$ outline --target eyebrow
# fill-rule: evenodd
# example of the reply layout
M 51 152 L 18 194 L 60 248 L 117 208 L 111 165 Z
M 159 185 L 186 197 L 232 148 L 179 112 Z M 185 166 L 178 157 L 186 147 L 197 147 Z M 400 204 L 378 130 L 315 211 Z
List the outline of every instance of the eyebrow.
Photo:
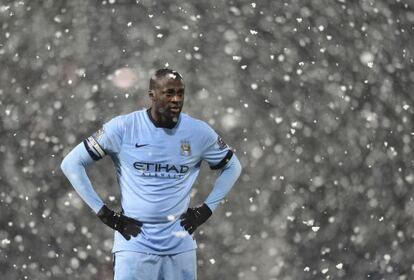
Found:
M 162 91 L 163 92 L 169 92 L 174 91 L 174 92 L 176 91 L 172 88 L 167 88 Z M 183 88 L 179 88 L 177 91 L 177 92 L 180 91 L 184 91 L 185 90 L 184 86 Z

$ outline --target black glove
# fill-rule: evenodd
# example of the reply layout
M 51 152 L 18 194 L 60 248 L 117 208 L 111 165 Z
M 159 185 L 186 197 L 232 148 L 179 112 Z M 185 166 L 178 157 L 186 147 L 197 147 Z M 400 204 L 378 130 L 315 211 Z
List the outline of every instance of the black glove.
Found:
M 135 237 L 141 232 L 142 222 L 136 220 L 128 217 L 120 213 L 115 212 L 110 209 L 105 205 L 96 213 L 100 220 L 108 226 L 117 231 L 121 233 L 123 237 L 127 240 L 131 240 L 131 235 Z
M 188 208 L 186 212 L 187 213 L 182 214 L 180 218 L 181 218 L 181 226 L 191 234 L 212 215 L 212 212 L 210 208 L 205 204 L 202 205 L 194 208 Z

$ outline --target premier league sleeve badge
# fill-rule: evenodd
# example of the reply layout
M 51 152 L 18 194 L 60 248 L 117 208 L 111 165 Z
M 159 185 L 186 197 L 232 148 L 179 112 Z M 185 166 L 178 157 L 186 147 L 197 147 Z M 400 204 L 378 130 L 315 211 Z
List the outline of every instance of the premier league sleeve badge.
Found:
M 223 137 L 218 136 L 217 143 L 220 150 L 222 150 L 226 148 L 227 146 L 227 145 L 222 138 Z

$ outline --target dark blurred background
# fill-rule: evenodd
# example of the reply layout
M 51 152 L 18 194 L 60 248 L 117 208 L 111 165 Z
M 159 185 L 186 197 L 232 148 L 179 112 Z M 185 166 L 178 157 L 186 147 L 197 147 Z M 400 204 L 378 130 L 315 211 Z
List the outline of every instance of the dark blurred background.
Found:
M 186 83 L 186 113 L 206 121 L 235 149 L 245 169 L 226 201 L 197 235 L 199 279 L 281 279 L 414 279 L 414 210 L 413 191 L 414 175 L 412 154 L 414 98 L 414 2 L 407 0 L 398 0 L 228 1 L 133 1 L 119 0 L 97 1 L 12 1 L 0 0 L 0 269 L 3 279 L 112 279 L 112 231 L 103 225 L 80 199 L 60 170 L 59 165 L 68 151 L 114 116 L 149 106 L 147 91 L 149 77 L 155 69 L 168 66 L 182 73 Z M 88 170 L 97 191 L 108 204 L 119 209 L 119 193 L 111 161 L 108 157 Z M 192 204 L 201 203 L 210 190 L 216 174 L 204 166 L 194 189 Z

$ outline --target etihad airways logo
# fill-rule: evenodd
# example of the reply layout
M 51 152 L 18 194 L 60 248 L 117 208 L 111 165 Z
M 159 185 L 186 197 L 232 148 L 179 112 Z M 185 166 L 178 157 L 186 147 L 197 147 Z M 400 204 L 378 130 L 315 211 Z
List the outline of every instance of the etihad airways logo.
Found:
M 134 162 L 133 167 L 141 172 L 142 176 L 154 177 L 173 178 L 181 178 L 189 171 L 189 166 L 185 165 L 164 164 L 160 163 Z

